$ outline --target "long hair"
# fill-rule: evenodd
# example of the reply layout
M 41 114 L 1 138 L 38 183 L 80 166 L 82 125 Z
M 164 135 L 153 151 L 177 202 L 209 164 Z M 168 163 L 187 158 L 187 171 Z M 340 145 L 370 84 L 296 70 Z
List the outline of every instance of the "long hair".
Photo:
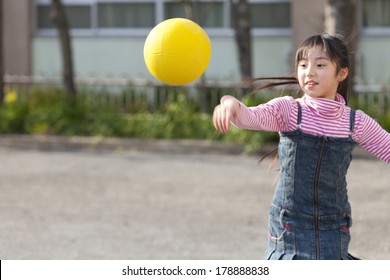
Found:
M 320 46 L 322 49 L 328 56 L 331 61 L 335 63 L 337 74 L 343 68 L 349 68 L 349 52 L 346 45 L 340 36 L 332 36 L 326 33 L 312 36 L 303 41 L 296 52 L 295 59 L 295 74 L 297 71 L 298 65 L 301 60 L 307 58 L 308 51 L 314 47 Z M 245 83 L 252 83 L 260 81 L 266 81 L 266 83 L 254 88 L 252 93 L 256 93 L 260 90 L 277 86 L 290 85 L 299 83 L 296 76 L 286 77 L 259 77 L 246 80 Z M 349 75 L 347 78 L 340 82 L 337 92 L 344 97 L 345 101 L 348 102 L 348 93 Z

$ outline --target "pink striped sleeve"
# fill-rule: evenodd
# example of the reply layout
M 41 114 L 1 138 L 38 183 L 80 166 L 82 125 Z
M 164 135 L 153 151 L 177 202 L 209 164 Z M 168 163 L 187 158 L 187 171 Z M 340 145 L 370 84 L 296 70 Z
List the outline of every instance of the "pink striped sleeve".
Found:
M 253 107 L 248 107 L 240 102 L 241 107 L 239 114 L 239 119 L 232 121 L 234 125 L 240 128 L 255 130 L 259 130 L 281 132 L 291 131 L 295 130 L 297 125 L 296 123 L 298 112 L 298 107 L 296 101 L 290 96 L 286 96 L 284 97 L 276 98 L 266 103 Z
M 386 163 L 390 163 L 390 134 L 385 130 L 373 119 L 362 111 L 358 110 L 356 113 L 355 130 L 353 137 L 355 141 L 365 149 L 371 153 L 378 158 L 386 162 Z

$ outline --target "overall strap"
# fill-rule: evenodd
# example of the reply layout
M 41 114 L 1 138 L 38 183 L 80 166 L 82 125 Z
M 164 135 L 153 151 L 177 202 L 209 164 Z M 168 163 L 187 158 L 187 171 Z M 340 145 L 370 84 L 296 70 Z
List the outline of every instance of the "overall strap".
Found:
M 354 131 L 355 121 L 356 110 L 351 109 L 350 114 L 350 132 L 349 130 L 350 135 L 352 135 Z
M 298 108 L 298 112 L 297 125 L 297 129 L 300 129 L 301 127 L 302 115 L 302 111 L 301 106 L 299 102 L 297 102 Z

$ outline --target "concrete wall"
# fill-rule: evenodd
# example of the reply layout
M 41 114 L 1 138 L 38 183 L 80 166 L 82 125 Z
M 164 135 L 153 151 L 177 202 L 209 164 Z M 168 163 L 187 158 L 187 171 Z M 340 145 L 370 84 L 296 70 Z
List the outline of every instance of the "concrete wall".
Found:
M 4 37 L 3 41 L 4 45 L 4 73 L 10 75 L 27 75 L 31 74 L 31 22 L 32 24 L 31 6 L 33 1 L 29 0 L 3 0 L 4 32 Z
M 377 37 L 373 36 L 371 37 L 364 37 L 360 40 L 357 54 L 358 58 L 357 73 L 360 79 L 361 79 L 360 83 L 364 84 L 373 85 L 390 85 L 390 37 Z
M 97 77 L 101 76 L 124 77 L 131 79 L 153 79 L 146 67 L 143 58 L 143 48 L 145 37 L 124 38 L 90 37 L 75 37 L 73 40 L 73 50 L 76 76 L 81 77 Z M 255 38 L 253 45 L 254 59 L 254 75 L 268 76 L 284 74 L 289 71 L 286 67 L 286 60 L 290 53 L 290 38 L 287 37 L 283 38 L 269 37 L 267 38 Z M 211 37 L 212 47 L 212 57 L 208 68 L 206 72 L 206 77 L 211 81 L 238 81 L 240 79 L 236 46 L 233 37 L 227 36 L 221 37 Z M 33 40 L 33 74 L 51 77 L 60 75 L 61 68 L 60 51 L 57 38 L 53 37 L 35 37 Z

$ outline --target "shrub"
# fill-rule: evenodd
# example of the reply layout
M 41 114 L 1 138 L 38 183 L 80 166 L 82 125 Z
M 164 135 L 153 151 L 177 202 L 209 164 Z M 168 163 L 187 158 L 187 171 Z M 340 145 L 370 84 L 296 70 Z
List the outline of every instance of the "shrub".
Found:
M 111 106 L 103 105 L 98 105 L 87 102 L 81 97 L 76 100 L 69 97 L 62 92 L 54 89 L 48 90 L 36 89 L 29 93 L 28 97 L 22 100 L 6 104 L 0 110 L 0 132 L 5 133 L 49 134 L 68 135 L 90 135 L 113 136 L 120 134 L 124 119 L 117 109 Z
M 166 92 L 168 97 L 164 103 L 160 103 L 158 108 L 148 109 L 148 99 L 135 100 L 129 111 L 123 113 L 123 107 L 110 101 L 110 94 L 97 94 L 93 92 L 83 92 L 75 99 L 70 98 L 60 90 L 35 88 L 24 97 L 19 97 L 14 92 L 0 110 L 0 133 L 51 134 L 69 136 L 77 135 L 85 136 L 119 137 L 181 139 L 199 139 L 240 143 L 246 145 L 245 152 L 250 153 L 256 152 L 265 142 L 276 142 L 278 138 L 277 133 L 245 130 L 233 127 L 228 134 L 221 134 L 213 127 L 211 114 L 200 112 L 199 107 L 189 96 L 185 91 Z M 351 100 L 352 107 L 364 110 L 368 114 L 377 120 L 384 129 L 390 131 L 390 113 L 380 114 L 374 106 L 359 106 L 356 100 Z M 246 105 L 251 106 L 266 102 L 273 96 L 265 94 L 247 95 L 242 100 Z

